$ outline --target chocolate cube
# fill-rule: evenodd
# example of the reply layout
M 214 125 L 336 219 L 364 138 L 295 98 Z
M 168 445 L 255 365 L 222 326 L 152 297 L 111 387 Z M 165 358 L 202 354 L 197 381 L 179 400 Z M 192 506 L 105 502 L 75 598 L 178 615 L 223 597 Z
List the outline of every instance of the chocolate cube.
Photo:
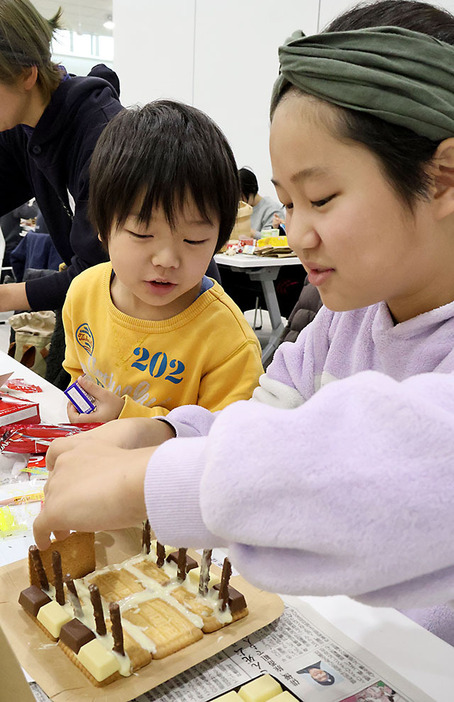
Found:
M 228 604 L 230 611 L 232 615 L 246 608 L 246 603 L 244 595 L 238 591 L 230 585 L 228 585 Z M 214 590 L 219 591 L 221 583 L 214 585 Z
M 95 638 L 94 632 L 87 627 L 81 622 L 75 618 L 62 626 L 60 633 L 60 640 L 76 653 L 78 653 L 81 647 Z
M 194 568 L 199 567 L 197 561 L 190 556 L 186 555 L 186 572 Z M 178 558 L 179 552 L 175 551 L 171 553 L 166 558 L 167 562 L 175 562 L 178 566 Z
M 20 592 L 19 603 L 24 609 L 27 612 L 34 617 L 36 617 L 41 607 L 51 601 L 50 597 L 38 587 L 33 585 Z

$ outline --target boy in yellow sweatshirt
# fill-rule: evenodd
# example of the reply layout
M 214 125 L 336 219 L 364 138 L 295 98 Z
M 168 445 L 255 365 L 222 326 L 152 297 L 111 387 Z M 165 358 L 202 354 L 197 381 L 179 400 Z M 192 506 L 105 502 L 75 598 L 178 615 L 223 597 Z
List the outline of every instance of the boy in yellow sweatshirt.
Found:
M 204 275 L 214 253 L 228 240 L 235 219 L 239 197 L 238 177 L 234 156 L 221 130 L 202 112 L 184 104 L 163 100 L 121 112 L 105 129 L 96 146 L 90 166 L 90 215 L 111 260 L 86 270 L 72 281 L 63 310 L 66 344 L 65 368 L 94 399 L 96 410 L 90 414 L 79 414 L 72 404 L 67 405 L 70 421 L 104 422 L 123 416 L 160 417 L 179 405 L 198 404 L 214 412 L 237 400 L 250 398 L 262 372 L 260 344 L 238 308 L 216 281 Z

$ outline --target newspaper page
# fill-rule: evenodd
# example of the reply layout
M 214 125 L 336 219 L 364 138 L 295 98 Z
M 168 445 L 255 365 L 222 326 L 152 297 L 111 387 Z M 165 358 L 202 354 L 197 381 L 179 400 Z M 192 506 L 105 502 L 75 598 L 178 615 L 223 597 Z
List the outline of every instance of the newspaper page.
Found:
M 263 628 L 202 663 L 188 670 L 136 699 L 135 702 L 208 702 L 232 690 L 238 691 L 240 687 L 260 675 L 269 674 L 279 682 L 283 691 L 287 691 L 297 700 L 304 702 L 435 702 L 432 698 L 419 690 L 384 663 L 344 635 L 306 603 L 287 598 L 285 610 L 280 619 Z

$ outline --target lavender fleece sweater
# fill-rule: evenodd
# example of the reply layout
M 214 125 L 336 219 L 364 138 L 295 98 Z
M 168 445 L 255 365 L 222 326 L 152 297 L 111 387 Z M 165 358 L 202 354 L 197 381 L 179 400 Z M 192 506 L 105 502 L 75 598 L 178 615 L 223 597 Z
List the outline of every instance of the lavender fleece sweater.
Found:
M 295 344 L 283 343 L 250 402 L 236 402 L 214 416 L 197 406 L 176 408 L 167 417 L 182 438 L 163 443 L 150 461 L 145 480 L 145 497 L 150 520 L 160 542 L 197 547 L 228 546 L 233 564 L 247 580 L 267 590 L 304 595 L 346 594 L 368 604 L 413 609 L 406 613 L 454 645 L 454 612 L 448 604 L 454 596 L 454 389 L 454 302 L 395 326 L 384 303 L 351 312 L 335 313 L 323 307 L 313 322 L 303 330 Z

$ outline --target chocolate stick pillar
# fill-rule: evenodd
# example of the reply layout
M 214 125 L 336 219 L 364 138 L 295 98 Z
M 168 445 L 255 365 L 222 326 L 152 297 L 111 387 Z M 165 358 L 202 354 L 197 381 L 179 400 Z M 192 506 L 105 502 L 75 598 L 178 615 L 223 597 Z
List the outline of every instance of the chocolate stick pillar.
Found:
M 185 581 L 186 575 L 186 558 L 187 548 L 180 548 L 178 551 L 178 560 L 177 565 L 178 569 L 177 572 L 177 580 L 181 582 Z
M 142 542 L 142 548 L 145 548 L 146 555 L 150 553 L 151 534 L 151 530 L 149 520 L 147 519 L 144 523 L 143 527 Z
M 222 602 L 220 609 L 223 611 L 225 610 L 228 603 L 229 595 L 228 589 L 229 587 L 229 582 L 232 570 L 230 562 L 228 558 L 224 558 L 220 587 L 219 588 L 219 598 Z
M 40 588 L 44 590 L 49 590 L 49 584 L 47 576 L 45 571 L 43 565 L 38 547 L 36 545 L 32 545 L 29 549 L 29 553 L 35 569 L 37 575 L 40 583 Z
M 162 567 L 164 565 L 165 559 L 165 547 L 157 541 L 156 546 L 157 561 L 156 563 L 158 567 Z
M 74 613 L 75 617 L 79 619 L 83 617 L 83 613 L 82 609 L 75 584 L 70 575 L 71 574 L 66 574 L 64 581 L 66 585 L 69 599 L 73 608 Z
M 210 570 L 212 550 L 210 549 L 204 549 L 202 556 L 200 573 L 199 586 L 199 594 L 203 596 L 207 594 L 208 590 L 208 585 L 210 577 Z
M 101 636 L 105 635 L 107 633 L 102 606 L 101 599 L 98 587 L 94 584 L 90 584 L 89 587 L 90 598 L 92 604 L 96 627 L 96 633 Z
M 52 567 L 54 575 L 55 597 L 58 604 L 63 605 L 65 604 L 65 598 L 63 585 L 63 581 L 61 559 L 61 555 L 59 551 L 52 551 Z
M 123 632 L 121 621 L 121 617 L 119 605 L 117 602 L 109 603 L 109 609 L 111 621 L 111 628 L 114 641 L 113 651 L 123 656 L 125 655 L 124 647 L 124 643 Z

